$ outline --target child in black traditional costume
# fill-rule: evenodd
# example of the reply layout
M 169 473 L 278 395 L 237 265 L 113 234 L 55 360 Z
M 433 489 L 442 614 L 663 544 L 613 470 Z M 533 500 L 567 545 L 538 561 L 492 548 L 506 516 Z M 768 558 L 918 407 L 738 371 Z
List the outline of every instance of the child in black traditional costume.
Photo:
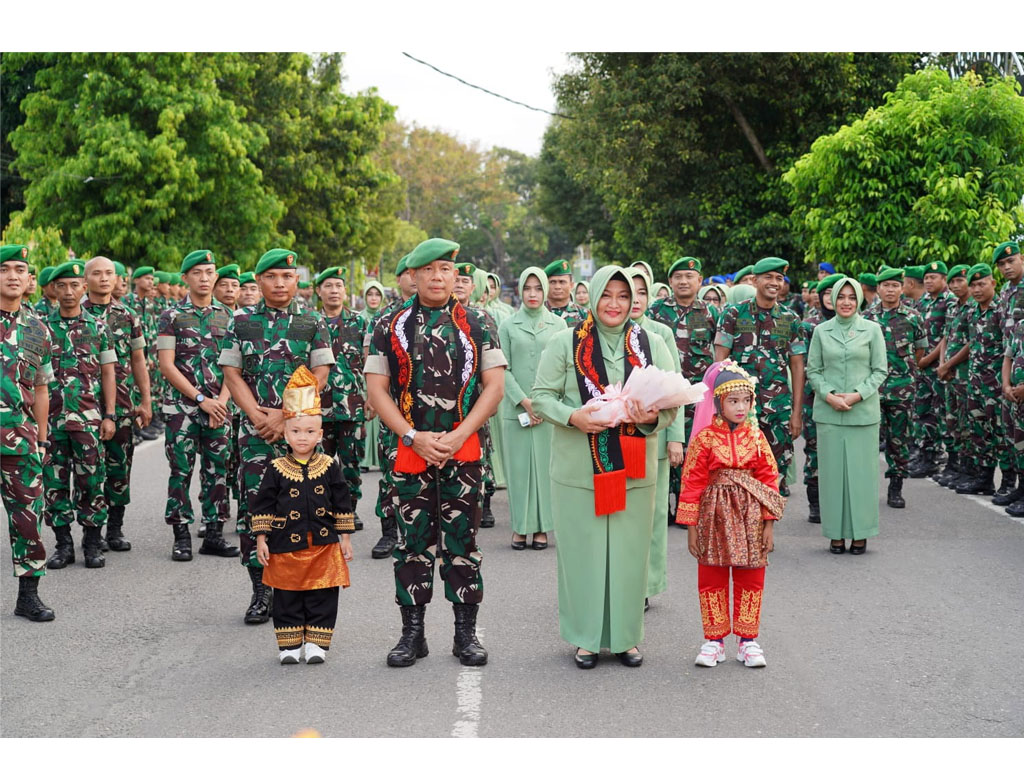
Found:
M 306 664 L 323 662 L 330 644 L 338 611 L 339 588 L 350 586 L 347 560 L 353 559 L 349 533 L 355 529 L 350 493 L 338 464 L 316 448 L 322 436 L 320 403 L 316 377 L 302 365 L 293 374 L 283 394 L 284 435 L 291 450 L 287 456 L 273 460 L 266 469 L 252 511 L 252 529 L 257 538 L 257 557 L 264 569 L 263 582 L 275 589 L 272 613 L 281 664 L 296 664 L 304 648 Z
M 677 522 L 688 525 L 688 549 L 698 561 L 698 588 L 705 642 L 696 660 L 696 665 L 712 667 L 725 660 L 724 638 L 732 631 L 740 638 L 737 659 L 749 667 L 767 666 L 757 639 L 767 556 L 773 548 L 773 526 L 782 516 L 785 500 L 778 492 L 779 473 L 770 446 L 757 424 L 753 406 L 756 382 L 734 363 L 728 360 L 710 366 L 703 380 L 709 389 L 696 411 L 683 470 L 682 487 L 677 510 Z M 733 589 L 733 614 L 730 626 L 729 597 L 730 570 Z

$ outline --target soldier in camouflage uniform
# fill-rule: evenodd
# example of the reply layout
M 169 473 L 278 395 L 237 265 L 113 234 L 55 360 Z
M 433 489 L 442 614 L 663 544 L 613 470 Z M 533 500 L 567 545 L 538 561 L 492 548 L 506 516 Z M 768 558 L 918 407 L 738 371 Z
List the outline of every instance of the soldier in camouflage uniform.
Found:
M 228 423 L 230 447 L 227 459 L 227 485 L 231 496 L 240 506 L 242 496 L 240 491 L 239 476 L 240 461 L 239 457 L 238 438 L 241 413 L 234 401 L 229 399 L 227 404 L 229 417 Z M 236 264 L 229 264 L 217 269 L 217 277 L 214 287 L 214 299 L 225 307 L 232 315 L 238 307 L 238 298 L 240 293 L 241 279 L 240 267 Z M 198 536 L 205 537 L 205 525 L 201 525 Z
M 779 306 L 775 299 L 789 263 L 782 259 L 766 258 L 756 262 L 752 271 L 755 278 L 756 297 L 727 308 L 719 321 L 715 338 L 716 362 L 730 357 L 759 382 L 757 390 L 757 413 L 760 427 L 773 451 L 781 478 L 780 493 L 786 497 L 790 494 L 785 478 L 793 456 L 793 440 L 802 430 L 802 403 L 805 380 L 803 356 L 807 353 L 806 340 L 801 331 L 799 316 Z
M 60 264 L 51 275 L 60 303 L 46 321 L 51 334 L 51 358 L 55 377 L 50 386 L 49 418 L 50 450 L 44 469 L 44 496 L 47 524 L 54 529 L 57 544 L 47 566 L 58 570 L 75 561 L 74 548 L 70 527 L 75 517 L 84 530 L 83 548 L 86 566 L 92 568 L 104 567 L 100 530 L 107 520 L 108 507 L 102 491 L 105 475 L 100 442 L 114 436 L 116 420 L 116 358 L 106 326 L 91 313 L 84 311 L 80 302 L 85 291 L 84 262 L 76 259 Z
M 1024 324 L 1024 267 L 1018 243 L 1006 242 L 996 247 L 992 260 L 1006 281 L 999 294 L 998 307 L 1004 343 L 1004 382 L 1008 382 L 1006 369 L 1011 359 L 1010 346 L 1015 327 Z M 1009 468 L 1004 468 L 1001 484 L 992 502 L 1000 506 L 1007 506 L 1024 498 L 1024 454 L 1021 449 L 1021 431 L 1024 427 L 1021 417 L 1022 413 L 1018 403 L 1004 386 L 1000 403 L 1002 420 L 1005 427 L 1006 451 L 1010 459 Z
M 1010 426 L 1014 443 L 1013 449 L 1018 460 L 1018 468 L 1022 467 L 1020 461 L 1024 453 L 1024 322 L 1016 322 L 1007 345 L 1002 372 L 1004 395 L 1012 399 Z M 1024 494 L 1020 494 L 1017 498 L 1007 503 L 1007 513 L 1015 517 L 1024 517 Z M 1018 478 L 1022 470 L 1018 469 Z
M 1004 432 L 1000 408 L 1001 388 L 1001 372 L 1004 347 L 998 309 L 995 299 L 995 286 L 991 268 L 985 264 L 976 264 L 968 271 L 967 280 L 974 303 L 967 317 L 969 332 L 967 351 L 968 373 L 967 406 L 969 428 L 969 473 L 963 481 L 956 485 L 956 493 L 990 495 L 995 494 L 994 473 L 997 463 L 1006 472 L 1009 468 L 1009 458 L 1005 451 Z
M 211 251 L 199 250 L 187 255 L 180 266 L 190 289 L 185 299 L 164 311 L 160 318 L 157 344 L 161 371 L 168 385 L 163 405 L 165 424 L 165 452 L 170 465 L 165 520 L 174 530 L 173 561 L 191 561 L 192 553 L 189 526 L 194 520 L 189 492 L 196 455 L 200 455 L 200 474 L 202 513 L 206 531 L 200 553 L 228 557 L 239 556 L 239 550 L 223 539 L 223 525 L 230 517 L 227 484 L 227 464 L 230 453 L 229 396 L 218 362 L 232 317 L 228 309 L 211 297 L 217 276 L 215 260 Z
M 915 395 L 915 382 L 914 373 L 928 346 L 921 314 L 901 302 L 903 279 L 902 270 L 891 268 L 878 275 L 880 304 L 864 312 L 864 317 L 879 324 L 885 337 L 888 372 L 886 379 L 879 388 L 881 423 L 885 429 L 885 455 L 888 468 L 885 476 L 889 478 L 887 505 L 893 508 L 905 508 L 905 501 L 902 496 L 902 484 L 909 471 L 911 428 Z
M 301 365 L 306 365 L 317 377 L 323 387 L 334 361 L 329 333 L 321 315 L 313 310 L 301 310 L 295 300 L 298 281 L 295 252 L 284 249 L 272 249 L 261 256 L 255 271 L 264 298 L 255 305 L 241 308 L 233 316 L 219 359 L 232 398 L 243 411 L 239 435 L 241 484 L 246 507 L 238 522 L 242 563 L 248 570 L 253 589 L 251 601 L 245 615 L 245 622 L 253 625 L 269 620 L 272 592 L 262 583 L 262 569 L 258 563 L 251 528 L 250 512 L 266 466 L 270 460 L 283 457 L 289 448 L 283 438 L 282 394 L 293 372 Z
M 915 409 L 912 432 L 914 442 L 922 448 L 919 461 L 910 467 L 910 477 L 919 478 L 934 475 L 939 469 L 938 459 L 943 447 L 949 449 L 948 436 L 939 430 L 939 417 L 945 402 L 944 385 L 937 376 L 937 370 L 942 342 L 947 333 L 946 326 L 950 307 L 956 303 L 956 297 L 948 290 L 946 278 L 948 271 L 947 265 L 941 261 L 932 261 L 924 266 L 923 282 L 925 290 L 919 301 L 919 308 L 924 324 L 927 349 L 920 363 L 915 400 Z
M 861 309 L 866 309 L 872 307 L 878 303 L 877 289 L 878 281 L 877 274 L 866 272 L 858 275 L 857 279 L 861 286 L 864 297 L 864 307 Z
M 41 451 L 46 452 L 47 440 L 48 384 L 53 378 L 50 356 L 50 341 L 47 329 L 30 308 L 22 304 L 23 286 L 28 278 L 27 247 L 15 244 L 0 246 L 0 361 L 3 365 L 0 380 L 0 487 L 8 519 L 14 575 L 18 579 L 19 593 L 14 613 L 34 621 L 53 621 L 54 613 L 38 596 L 38 579 L 45 574 L 46 554 L 42 540 L 39 501 L 42 485 Z
M 239 278 L 239 284 L 238 307 L 254 306 L 258 304 L 261 298 L 261 294 L 253 272 L 249 271 L 240 273 Z
M 564 319 L 569 327 L 573 327 L 587 317 L 587 311 L 571 300 L 571 292 L 573 283 L 572 272 L 569 261 L 562 259 L 558 259 L 548 264 L 544 269 L 549 281 L 549 291 L 547 307 L 555 315 Z
M 55 267 L 48 266 L 41 269 L 38 278 L 38 286 L 42 292 L 42 296 L 31 308 L 39 318 L 46 318 L 56 306 L 56 296 L 54 288 L 50 283 L 50 277 Z
M 951 359 L 967 345 L 968 331 L 966 318 L 973 302 L 969 296 L 966 275 L 970 265 L 959 264 L 952 266 L 947 274 L 947 284 L 958 301 L 947 309 L 946 336 L 943 343 L 941 359 L 937 372 L 938 377 L 945 383 L 944 423 L 949 456 L 945 469 L 933 478 L 937 483 L 945 487 L 951 487 L 963 480 L 962 473 L 966 470 L 961 458 L 967 456 L 966 447 L 968 429 L 966 415 L 967 366 L 965 357 L 958 365 L 951 365 Z
M 327 385 L 321 393 L 324 454 L 338 460 L 351 495 L 354 530 L 361 530 L 363 526 L 356 513 L 356 506 L 362 497 L 360 463 L 365 432 L 364 420 L 365 384 L 362 371 L 365 360 L 363 343 L 368 327 L 363 317 L 347 308 L 345 304 L 347 297 L 345 278 L 342 267 L 331 267 L 320 272 L 314 281 L 330 337 L 335 361 L 328 376 Z
M 152 412 L 145 348 L 146 344 L 141 324 L 133 311 L 113 299 L 114 286 L 118 279 L 114 262 L 103 257 L 95 257 L 85 264 L 87 295 L 82 304 L 83 310 L 92 314 L 106 327 L 117 361 L 115 365 L 116 396 L 114 436 L 102 443 L 105 472 L 104 494 L 109 508 L 108 514 L 106 544 L 113 551 L 129 551 L 132 545 L 123 536 L 122 528 L 126 507 L 130 502 L 130 479 L 134 454 L 133 423 L 142 428 L 150 423 Z
M 672 329 L 683 376 L 693 383 L 701 381 L 707 368 L 714 360 L 715 314 L 711 305 L 697 297 L 701 281 L 702 263 L 694 257 L 685 257 L 676 260 L 669 268 L 668 279 L 672 294 L 669 298 L 655 301 L 648 311 L 648 316 Z M 675 522 L 677 500 L 680 492 L 683 445 L 672 440 L 666 446 L 670 465 L 669 484 L 669 524 Z M 684 434 L 689 435 L 692 413 L 688 411 L 684 418 Z
M 154 387 L 162 377 L 159 372 L 156 342 L 160 313 L 155 296 L 156 292 L 154 285 L 154 269 L 150 266 L 141 266 L 133 271 L 131 279 L 135 287 L 134 292 L 126 294 L 121 302 L 136 314 L 141 325 L 145 342 L 145 356 L 150 384 L 150 402 L 155 403 L 150 424 L 144 428 L 135 426 L 133 430 L 137 436 L 147 440 L 156 439 L 163 431 L 154 424 L 160 417 L 159 411 L 160 396 Z
M 452 296 L 458 243 L 435 238 L 421 243 L 407 258 L 407 267 L 414 272 L 418 294 L 410 303 L 382 318 L 375 328 L 365 370 L 369 397 L 382 421 L 401 439 L 393 471 L 400 506 L 398 517 L 400 544 L 394 552 L 396 595 L 403 621 L 402 637 L 386 658 L 389 666 L 408 666 L 428 654 L 423 623 L 426 605 L 432 599 L 434 563 L 440 547 L 440 573 L 455 614 L 455 639 L 453 651 L 464 665 L 485 665 L 488 656 L 475 635 L 476 616 L 484 592 L 480 568 L 482 556 L 476 544 L 481 476 L 479 430 L 496 409 L 503 393 L 505 360 L 496 338 Z

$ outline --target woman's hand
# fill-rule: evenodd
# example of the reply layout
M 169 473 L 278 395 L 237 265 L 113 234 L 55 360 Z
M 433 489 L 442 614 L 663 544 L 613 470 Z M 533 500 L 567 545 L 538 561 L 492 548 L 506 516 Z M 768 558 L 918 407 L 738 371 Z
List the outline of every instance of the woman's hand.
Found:
M 532 400 L 529 398 L 524 398 L 519 404 L 525 410 L 529 417 L 531 426 L 539 425 L 543 420 L 535 414 L 532 408 Z
M 265 568 L 269 562 L 269 551 L 265 534 L 259 534 L 257 537 L 256 548 L 258 563 Z
M 353 558 L 353 550 L 352 548 L 349 534 L 343 533 L 340 538 L 339 544 L 343 558 L 347 561 L 351 561 Z
M 835 393 L 829 393 L 826 397 L 827 404 L 837 411 L 846 411 L 850 410 L 850 406 L 843 395 Z
M 763 541 L 763 548 L 766 553 L 774 551 L 774 535 L 773 537 L 774 523 L 773 519 L 772 520 L 764 521 L 762 541 Z
M 626 399 L 626 405 L 627 421 L 634 424 L 649 424 L 656 423 L 658 419 L 658 409 L 646 410 L 635 401 L 631 399 Z
M 858 393 L 854 392 L 852 393 L 845 393 L 840 395 L 850 407 L 862 401 L 862 396 Z
M 694 558 L 699 559 L 701 553 L 699 548 L 697 530 L 697 524 L 693 524 L 688 527 L 688 551 Z
M 595 434 L 603 431 L 609 428 L 608 424 L 599 420 L 594 418 L 591 413 L 580 407 L 572 413 L 568 423 L 586 434 Z

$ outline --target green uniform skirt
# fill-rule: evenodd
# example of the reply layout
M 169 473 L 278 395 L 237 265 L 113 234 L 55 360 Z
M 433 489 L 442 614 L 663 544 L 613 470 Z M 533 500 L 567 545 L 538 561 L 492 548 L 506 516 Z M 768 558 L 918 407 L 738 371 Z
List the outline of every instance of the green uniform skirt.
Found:
M 552 424 L 547 422 L 528 428 L 523 428 L 516 419 L 500 418 L 499 422 L 503 428 L 492 434 L 503 434 L 502 445 L 504 450 L 508 484 L 508 494 L 512 529 L 516 534 L 525 535 L 553 530 L 554 524 L 551 502 L 551 482 L 550 477 Z
M 493 443 L 492 468 L 496 488 L 507 488 L 507 474 L 504 464 L 504 457 L 505 455 L 503 446 L 504 442 L 502 419 L 499 415 L 495 415 L 489 421 L 490 431 Z
M 372 420 L 365 422 L 366 430 L 366 436 L 364 442 L 363 456 L 361 461 L 360 466 L 372 469 L 378 468 L 378 443 L 380 432 L 380 424 L 379 417 L 372 418 Z
M 822 534 L 826 538 L 833 540 L 846 539 L 860 540 L 877 536 L 879 523 L 879 464 L 878 457 L 879 423 L 862 426 L 845 426 L 817 423 L 818 447 L 818 468 Z
M 655 508 L 652 529 L 646 597 L 652 597 L 667 590 L 667 549 L 668 527 L 667 522 L 669 497 L 668 499 L 670 461 L 665 458 L 657 461 L 658 470 L 656 487 Z

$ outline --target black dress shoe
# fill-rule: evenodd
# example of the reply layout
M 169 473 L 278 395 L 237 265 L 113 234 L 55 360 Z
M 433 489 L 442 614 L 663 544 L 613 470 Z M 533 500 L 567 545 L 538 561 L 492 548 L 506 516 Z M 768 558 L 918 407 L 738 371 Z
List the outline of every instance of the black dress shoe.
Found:
M 576 666 L 581 669 L 593 669 L 597 665 L 599 654 L 581 654 L 579 648 L 577 648 L 574 658 Z
M 531 543 L 532 549 L 537 550 L 542 550 L 546 549 L 548 545 L 548 541 L 537 541 L 535 537 Z
M 639 667 L 643 661 L 643 655 L 638 650 L 635 652 L 628 651 L 615 654 L 623 665 L 629 667 Z
M 842 542 L 838 545 L 830 543 L 830 547 L 829 551 L 833 554 L 843 554 L 846 550 L 845 541 L 840 541 Z
M 863 554 L 866 550 L 866 539 L 862 544 L 856 545 L 851 542 L 850 549 L 850 554 L 858 555 Z
M 644 611 L 645 613 L 649 611 L 650 609 L 650 605 L 649 598 L 645 598 L 644 605 Z
M 526 542 L 525 538 L 521 540 L 513 540 L 511 544 L 511 548 L 518 551 L 525 550 L 527 542 Z

